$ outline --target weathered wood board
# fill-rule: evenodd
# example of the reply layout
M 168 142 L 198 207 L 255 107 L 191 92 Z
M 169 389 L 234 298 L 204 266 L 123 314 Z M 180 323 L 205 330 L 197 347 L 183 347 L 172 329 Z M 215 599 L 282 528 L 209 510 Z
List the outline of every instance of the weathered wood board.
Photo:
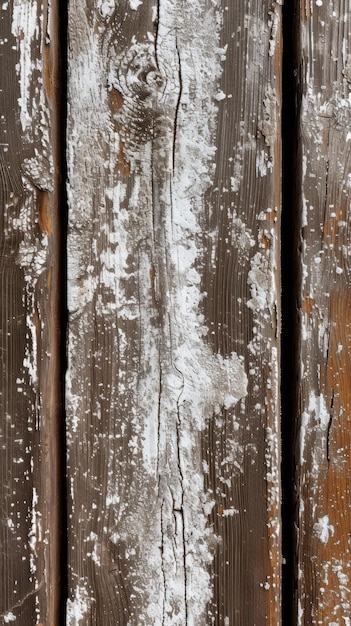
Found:
M 56 3 L 38 5 L 37 0 L 3 2 L 0 9 L 0 166 L 1 170 L 0 193 L 0 439 L 1 453 L 0 500 L 1 521 L 0 552 L 0 624 L 14 623 L 19 626 L 58 624 L 59 602 L 59 530 L 60 518 L 58 483 L 59 463 L 57 430 L 60 418 L 58 292 L 58 215 L 60 176 L 58 157 L 58 94 L 57 90 L 58 50 Z
M 68 501 L 69 519 L 68 541 L 69 593 L 66 623 L 116 625 L 276 625 L 280 623 L 281 525 L 280 521 L 279 378 L 280 287 L 279 280 L 280 184 L 281 2 L 252 1 L 224 3 L 219 0 L 91 2 L 72 0 L 69 6 L 68 93 L 68 192 L 69 214 L 68 251 L 69 363 L 67 382 Z
M 350 248 L 351 112 L 350 98 L 351 78 L 351 17 L 349 3 L 326 0 L 300 3 L 300 52 L 302 101 L 300 114 L 301 126 L 300 146 L 302 170 L 302 180 L 300 200 L 302 210 L 301 241 L 302 278 L 301 283 L 301 348 L 300 421 L 298 433 L 298 493 L 299 497 L 298 524 L 298 625 L 329 624 L 338 625 L 351 623 L 351 556 L 350 534 L 351 516 L 350 497 L 351 391 L 350 368 L 351 334 Z

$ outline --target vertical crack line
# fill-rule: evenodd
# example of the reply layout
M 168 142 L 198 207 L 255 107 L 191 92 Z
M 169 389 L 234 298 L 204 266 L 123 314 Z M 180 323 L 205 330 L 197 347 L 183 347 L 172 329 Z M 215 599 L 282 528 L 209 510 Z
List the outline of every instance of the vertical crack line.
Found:
M 159 61 L 158 56 L 158 45 L 159 31 L 160 9 L 160 0 L 157 0 L 155 10 L 154 27 L 155 33 L 154 31 L 155 52 L 155 58 L 157 70 L 160 71 Z
M 326 451 L 328 466 L 330 462 L 330 438 L 333 419 L 334 413 L 334 389 L 332 389 L 332 393 L 330 405 L 330 409 L 329 420 L 327 428 L 326 447 Z
M 281 240 L 282 304 L 281 369 L 281 391 L 282 413 L 281 421 L 282 447 L 281 477 L 282 483 L 282 547 L 284 560 L 282 579 L 282 622 L 284 626 L 295 626 L 297 622 L 297 602 L 296 596 L 297 574 L 297 531 L 296 446 L 298 427 L 298 401 L 300 342 L 300 297 L 301 278 L 300 243 L 302 207 L 301 194 L 301 179 L 302 175 L 299 139 L 299 103 L 300 93 L 298 68 L 299 48 L 299 24 L 300 4 L 298 0 L 286 0 L 283 9 L 282 125 L 282 217 Z
M 161 505 L 161 567 L 163 582 L 163 590 L 162 613 L 162 626 L 165 626 L 166 622 L 166 596 L 167 588 L 166 584 L 165 561 L 164 563 L 165 557 L 165 550 L 164 539 L 166 531 L 164 527 L 164 498 Z
M 68 18 L 68 0 L 53 0 L 50 4 L 50 15 L 51 44 L 53 47 L 51 73 L 52 88 L 54 96 L 52 129 L 54 158 L 55 186 L 53 253 L 53 272 L 54 296 L 53 307 L 56 360 L 55 379 L 54 383 L 56 400 L 54 422 L 51 426 L 51 454 L 55 456 L 54 492 L 50 495 L 51 500 L 56 499 L 54 507 L 56 517 L 55 574 L 56 578 L 55 591 L 55 612 L 50 623 L 54 626 L 64 625 L 66 621 L 66 604 L 68 587 L 67 578 L 67 515 L 66 452 L 65 399 L 65 377 L 67 360 L 66 347 L 67 312 L 67 259 L 67 223 L 68 217 L 66 183 L 67 177 L 66 149 L 67 107 L 67 40 Z
M 158 350 L 158 354 L 159 376 L 158 383 L 159 387 L 158 392 L 157 418 L 157 451 L 156 470 L 156 474 L 158 481 L 158 493 L 159 497 L 163 497 L 163 494 L 161 493 L 160 484 L 161 477 L 160 472 L 160 456 L 162 448 L 161 435 L 161 410 L 162 386 L 162 360 L 161 349 L 159 345 Z
M 181 484 L 181 506 L 180 513 L 182 524 L 182 539 L 184 580 L 184 599 L 185 621 L 185 626 L 188 624 L 188 590 L 187 567 L 187 547 L 185 527 L 184 500 L 184 477 L 182 467 L 180 443 L 180 431 L 181 427 L 180 406 L 180 398 L 183 392 L 182 389 L 177 399 L 177 421 L 176 425 L 177 445 L 177 456 L 178 468 Z M 183 382 L 183 389 L 184 387 L 184 378 L 182 372 L 174 365 L 173 365 L 182 378 Z
M 179 115 L 179 111 L 183 89 L 182 73 L 181 66 L 181 59 L 178 45 L 177 32 L 175 38 L 175 43 L 178 65 L 178 69 L 179 91 L 178 96 L 175 108 L 174 119 L 173 141 L 172 152 L 172 172 L 174 177 L 175 169 L 175 162 L 177 142 L 178 119 Z

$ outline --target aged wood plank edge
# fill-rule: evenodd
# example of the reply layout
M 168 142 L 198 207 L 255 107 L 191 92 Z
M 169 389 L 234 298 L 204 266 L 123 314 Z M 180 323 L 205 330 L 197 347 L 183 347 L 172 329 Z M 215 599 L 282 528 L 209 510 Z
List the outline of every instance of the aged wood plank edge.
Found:
M 351 345 L 350 294 L 350 179 L 351 161 L 350 138 L 351 108 L 350 104 L 351 72 L 351 17 L 349 3 L 317 0 L 313 3 L 301 0 L 299 4 L 301 31 L 300 49 L 303 93 L 301 115 L 301 147 L 303 170 L 300 201 L 303 207 L 301 235 L 301 264 L 303 271 L 301 294 L 301 367 L 298 451 L 299 465 L 298 474 L 299 512 L 298 624 L 351 624 L 350 584 L 351 570 L 350 511 L 350 353 Z
M 20 163 L 25 200 L 21 220 L 13 221 L 13 229 L 22 229 L 23 243 L 17 261 L 24 272 L 27 303 L 31 303 L 33 310 L 27 310 L 27 334 L 26 357 L 23 361 L 35 399 L 32 420 L 35 427 L 27 428 L 37 433 L 35 449 L 31 445 L 32 455 L 33 492 L 31 517 L 32 521 L 28 539 L 32 591 L 2 616 L 5 623 L 16 620 L 16 609 L 20 610 L 29 596 L 35 597 L 35 613 L 30 620 L 54 626 L 60 625 L 62 537 L 62 486 L 64 482 L 62 458 L 62 331 L 62 191 L 62 137 L 60 37 L 60 1 L 56 0 L 40 5 L 34 0 L 25 5 L 15 0 L 13 4 L 12 29 L 20 54 L 17 70 L 20 87 L 19 112 L 25 157 L 28 153 L 31 157 Z M 36 210 L 36 214 L 32 216 L 31 211 Z
M 63 60 L 66 54 L 61 50 L 63 12 L 67 10 L 67 3 L 60 0 L 48 0 L 48 41 L 44 51 L 44 72 L 45 88 L 51 112 L 51 130 L 53 169 L 53 190 L 50 200 L 50 208 L 52 223 L 52 235 L 50 239 L 51 283 L 49 307 L 50 317 L 50 365 L 45 383 L 48 421 L 42 421 L 45 426 L 45 461 L 42 468 L 45 473 L 45 490 L 47 513 L 47 522 L 50 538 L 47 549 L 47 575 L 48 587 L 47 626 L 58 626 L 62 623 L 64 611 L 64 582 L 66 574 L 63 570 L 65 562 L 65 529 L 66 525 L 64 500 L 66 492 L 66 486 L 64 455 L 65 446 L 64 441 L 64 357 L 65 330 L 64 265 L 65 243 L 64 239 L 66 213 L 63 175 L 65 170 L 63 161 L 65 122 L 62 115 L 65 109 L 63 104 L 64 75 Z

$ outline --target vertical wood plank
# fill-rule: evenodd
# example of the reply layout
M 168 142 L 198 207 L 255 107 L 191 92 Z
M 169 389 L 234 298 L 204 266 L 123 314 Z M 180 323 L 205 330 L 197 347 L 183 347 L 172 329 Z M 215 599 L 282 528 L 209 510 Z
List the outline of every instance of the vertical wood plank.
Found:
M 34 0 L 23 3 L 19 0 L 2 2 L 0 10 L 0 166 L 1 170 L 0 189 L 0 417 L 1 474 L 0 487 L 1 526 L 0 541 L 0 622 L 27 626 L 31 624 L 58 625 L 59 599 L 59 533 L 58 480 L 59 462 L 57 428 L 60 419 L 58 292 L 59 253 L 58 246 L 58 229 L 60 174 L 58 153 L 59 115 L 57 79 L 58 65 L 57 2 L 39 4 Z
M 68 239 L 69 368 L 67 378 L 67 412 L 69 503 L 69 581 L 67 624 L 174 625 L 280 624 L 280 619 L 279 342 L 280 108 L 281 42 L 280 3 L 256 1 L 225 3 L 203 0 L 187 3 L 177 0 L 111 2 L 72 0 L 69 10 L 68 119 L 69 234 Z
M 349 4 L 343 1 L 300 2 L 300 52 L 302 97 L 300 149 L 303 169 L 300 199 L 302 212 L 301 241 L 302 280 L 301 289 L 301 354 L 300 415 L 298 446 L 298 494 L 299 498 L 298 525 L 298 624 L 351 624 L 350 582 L 351 570 L 350 537 L 350 403 L 351 393 L 350 376 L 350 257 L 350 155 L 351 18 Z

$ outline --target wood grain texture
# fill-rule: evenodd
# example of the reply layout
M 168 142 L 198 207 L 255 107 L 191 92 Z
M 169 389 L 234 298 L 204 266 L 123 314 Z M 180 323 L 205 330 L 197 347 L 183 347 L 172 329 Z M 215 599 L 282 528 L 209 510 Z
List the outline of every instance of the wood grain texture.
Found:
M 58 360 L 58 208 L 59 170 L 58 163 L 57 26 L 56 3 L 38 5 L 35 0 L 4 2 L 0 10 L 0 136 L 0 220 L 0 417 L 1 472 L 0 489 L 1 531 L 0 536 L 0 624 L 14 623 L 24 626 L 37 624 L 54 626 L 58 623 L 59 545 L 58 526 L 60 519 L 58 485 L 57 425 L 60 414 L 60 402 Z
M 303 169 L 300 201 L 302 210 L 301 245 L 302 274 L 301 297 L 301 351 L 300 416 L 298 446 L 298 494 L 299 498 L 298 525 L 298 624 L 351 624 L 350 580 L 351 570 L 350 522 L 350 401 L 351 397 L 350 370 L 350 246 L 349 239 L 350 217 L 350 156 L 351 17 L 348 2 L 325 1 L 300 4 L 300 52 L 302 97 L 300 146 Z
M 68 240 L 69 368 L 67 378 L 67 409 L 69 512 L 69 597 L 66 623 L 143 626 L 280 624 L 280 569 L 281 565 L 279 452 L 279 299 L 281 6 L 274 2 L 173 1 L 88 2 L 73 0 L 69 6 L 68 125 L 69 229 Z

